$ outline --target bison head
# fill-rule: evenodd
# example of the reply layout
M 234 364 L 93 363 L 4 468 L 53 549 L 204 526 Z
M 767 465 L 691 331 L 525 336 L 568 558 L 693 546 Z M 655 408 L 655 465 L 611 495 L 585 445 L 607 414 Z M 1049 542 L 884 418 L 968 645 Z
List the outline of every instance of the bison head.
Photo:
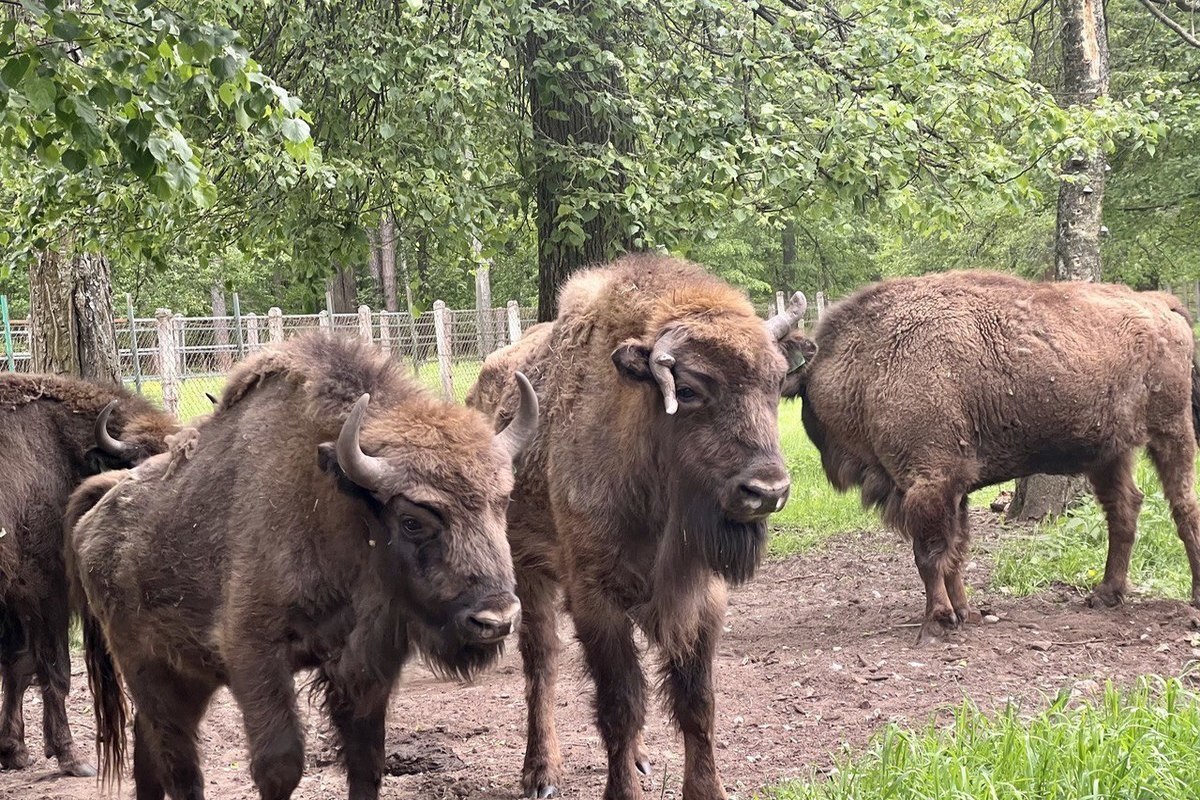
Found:
M 160 414 L 126 417 L 119 438 L 110 432 L 110 420 L 120 401 L 114 399 L 106 405 L 97 417 L 94 427 L 95 447 L 88 452 L 88 459 L 96 472 L 112 469 L 124 469 L 167 450 L 166 436 L 179 428 L 171 420 L 167 426 L 163 423 L 167 418 Z
M 785 506 L 791 484 L 780 449 L 776 416 L 781 390 L 791 364 L 801 360 L 790 332 L 807 306 L 802 294 L 796 293 L 785 312 L 765 322 L 746 313 L 700 311 L 665 320 L 644 340 L 628 340 L 614 351 L 612 359 L 622 377 L 644 386 L 658 420 L 649 426 L 650 447 L 668 490 L 668 525 L 677 532 L 677 546 L 702 558 L 706 565 L 734 583 L 748 579 L 754 572 L 766 541 L 766 517 Z
M 366 425 L 365 436 L 374 455 L 368 455 L 360 443 L 370 395 L 363 395 L 352 408 L 336 441 L 319 445 L 320 465 L 337 477 L 341 487 L 366 503 L 367 546 L 375 549 L 371 557 L 409 620 L 409 635 L 437 669 L 466 678 L 498 657 L 507 634 L 516 626 L 520 610 L 506 530 L 506 512 L 513 483 L 512 463 L 537 430 L 538 398 L 524 375 L 517 373 L 522 402 L 517 414 L 506 430 L 494 435 L 481 415 L 468 409 L 431 403 L 417 417 L 384 414 Z

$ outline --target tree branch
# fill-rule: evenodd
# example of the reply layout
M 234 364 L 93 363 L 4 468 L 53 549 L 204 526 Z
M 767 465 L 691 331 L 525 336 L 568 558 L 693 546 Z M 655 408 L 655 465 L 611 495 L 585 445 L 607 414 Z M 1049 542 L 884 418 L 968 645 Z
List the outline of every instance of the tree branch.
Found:
M 1192 34 L 1175 21 L 1163 11 L 1151 0 L 1139 0 L 1140 3 L 1158 20 L 1176 33 L 1184 42 L 1193 47 L 1200 49 L 1200 39 Z

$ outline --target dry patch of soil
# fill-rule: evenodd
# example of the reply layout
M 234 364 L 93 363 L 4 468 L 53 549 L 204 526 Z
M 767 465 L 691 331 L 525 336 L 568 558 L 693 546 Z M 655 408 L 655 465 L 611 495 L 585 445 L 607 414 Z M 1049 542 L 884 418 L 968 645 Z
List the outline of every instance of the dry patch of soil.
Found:
M 989 515 L 976 513 L 976 559 L 968 576 L 980 607 L 1000 621 L 970 628 L 943 645 L 913 647 L 924 599 L 909 548 L 889 533 L 873 532 L 838 537 L 816 552 L 766 566 L 755 581 L 732 595 L 717 666 L 719 764 L 732 795 L 750 798 L 758 788 L 824 768 L 846 748 L 859 748 L 888 721 L 917 726 L 944 717 L 967 696 L 986 709 L 1014 700 L 1040 704 L 1064 688 L 1083 696 L 1097 693 L 1108 678 L 1124 685 L 1145 674 L 1176 675 L 1200 652 L 1196 616 L 1184 601 L 1136 600 L 1116 610 L 1090 610 L 1076 592 L 1064 588 L 1017 600 L 988 592 L 988 546 L 1000 534 Z M 392 700 L 383 798 L 455 798 L 517 800 L 524 743 L 524 702 L 519 658 L 512 647 L 499 667 L 468 687 L 444 683 L 414 664 Z M 604 751 L 590 718 L 591 687 L 584 674 L 577 644 L 565 649 L 557 717 L 566 767 L 564 798 L 595 798 L 603 792 Z M 218 695 L 202 729 L 208 796 L 225 800 L 254 800 L 237 709 L 226 691 Z M 95 781 L 56 777 L 53 762 L 41 758 L 25 771 L 0 773 L 0 797 L 16 800 L 82 800 L 101 796 Z M 344 798 L 345 788 L 330 735 L 317 712 L 304 706 L 308 727 L 308 766 L 295 800 Z M 650 710 L 645 737 L 655 768 L 645 785 L 651 797 L 679 797 L 683 747 L 658 706 Z M 77 739 L 86 746 L 93 734 L 90 701 L 81 667 L 77 665 L 69 710 Z M 29 751 L 41 753 L 40 698 L 31 690 L 25 702 Z M 121 796 L 133 796 L 128 780 Z M 571 639 L 569 621 L 561 634 Z

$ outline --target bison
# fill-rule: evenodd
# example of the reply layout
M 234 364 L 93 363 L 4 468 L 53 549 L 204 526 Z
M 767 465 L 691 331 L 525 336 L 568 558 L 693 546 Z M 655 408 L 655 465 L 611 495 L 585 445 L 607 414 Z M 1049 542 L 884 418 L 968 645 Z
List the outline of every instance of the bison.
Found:
M 1034 283 L 994 272 L 956 272 L 888 280 L 863 288 L 830 308 L 815 330 L 816 358 L 789 378 L 788 393 L 802 396 L 802 420 L 809 436 L 819 450 L 826 475 L 839 491 L 860 486 L 864 505 L 880 507 L 885 521 L 910 539 L 928 602 L 918 641 L 932 641 L 979 614 L 970 605 L 961 570 L 968 547 L 968 493 L 982 487 L 1034 473 L 1086 474 L 1108 519 L 1109 547 L 1105 575 L 1091 601 L 1111 606 L 1122 602 L 1142 496 L 1132 478 L 1136 450 L 1148 446 L 1190 561 L 1193 578 L 1192 602 L 1200 605 L 1200 513 L 1193 491 L 1196 434 L 1200 424 L 1200 376 L 1194 363 L 1194 337 L 1185 311 L 1174 296 L 1111 285 L 1081 283 Z
M 0 677 L 4 695 L 0 718 L 0 766 L 6 769 L 21 769 L 31 762 L 24 740 L 23 699 L 26 690 L 35 676 L 42 691 L 45 757 L 56 757 L 63 772 L 80 777 L 96 774 L 74 743 L 64 707 L 70 681 L 69 632 L 70 613 L 62 553 L 63 517 L 71 491 L 88 477 L 104 469 L 125 468 L 165 449 L 167 437 L 177 429 L 177 422 L 141 398 L 115 386 L 104 386 L 66 376 L 0 374 L 0 472 L 4 484 L 0 496 Z
M 85 483 L 70 500 L 67 557 L 75 592 L 86 598 L 85 650 L 95 702 L 102 775 L 119 776 L 125 756 L 125 716 L 121 675 L 135 704 L 133 774 L 138 798 L 203 798 L 196 729 L 216 688 L 228 685 L 243 714 L 253 780 L 263 800 L 288 799 L 301 778 L 304 760 L 293 673 L 315 669 L 313 684 L 340 740 L 351 800 L 377 798 L 383 770 L 385 717 L 389 695 L 407 657 L 419 651 L 442 673 L 469 677 L 496 659 L 519 613 L 504 519 L 512 484 L 512 460 L 536 429 L 537 397 L 521 375 L 519 408 L 510 427 L 496 435 L 480 413 L 439 401 L 403 375 L 399 366 L 369 344 L 319 334 L 298 338 L 243 362 L 232 373 L 216 410 L 197 430 L 190 452 L 165 454 L 125 473 L 109 473 Z
M 715 760 L 712 666 L 726 601 L 726 586 L 750 579 L 764 549 L 767 516 L 783 507 L 791 486 L 778 443 L 777 410 L 781 387 L 799 343 L 788 334 L 805 309 L 799 294 L 786 314 L 763 323 L 744 295 L 692 263 L 659 255 L 636 255 L 576 275 L 562 287 L 558 320 L 486 362 L 471 398 L 503 426 L 518 408 L 518 396 L 510 387 L 497 402 L 489 388 L 508 383 L 519 368 L 537 388 L 543 411 L 537 436 L 518 464 L 508 528 L 523 611 L 519 640 L 526 681 L 528 739 L 521 783 L 528 798 L 553 797 L 563 779 L 553 716 L 558 642 L 556 627 L 558 589 L 562 586 L 596 691 L 594 711 L 608 757 L 607 800 L 635 800 L 643 795 L 635 771 L 650 772 L 641 737 L 647 690 L 634 639 L 635 624 L 663 652 L 662 687 L 686 749 L 682 796 L 688 800 L 726 798 Z

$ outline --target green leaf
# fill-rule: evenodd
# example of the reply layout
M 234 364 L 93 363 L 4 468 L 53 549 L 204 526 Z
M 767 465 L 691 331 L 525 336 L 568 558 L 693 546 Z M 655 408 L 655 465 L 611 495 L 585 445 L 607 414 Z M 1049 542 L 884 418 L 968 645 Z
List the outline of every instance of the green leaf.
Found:
M 82 152 L 75 149 L 68 149 L 63 154 L 61 159 L 63 166 L 74 173 L 80 172 L 87 167 L 87 156 Z
M 53 81 L 47 78 L 37 77 L 25 82 L 22 91 L 34 113 L 42 113 L 53 107 L 57 96 L 57 89 Z
M 310 138 L 310 130 L 308 124 L 302 120 L 295 118 L 286 118 L 281 125 L 281 132 L 286 140 L 297 144 L 306 141 Z
M 9 88 L 17 90 L 34 62 L 30 55 L 20 55 L 7 60 L 0 72 L 0 78 Z

